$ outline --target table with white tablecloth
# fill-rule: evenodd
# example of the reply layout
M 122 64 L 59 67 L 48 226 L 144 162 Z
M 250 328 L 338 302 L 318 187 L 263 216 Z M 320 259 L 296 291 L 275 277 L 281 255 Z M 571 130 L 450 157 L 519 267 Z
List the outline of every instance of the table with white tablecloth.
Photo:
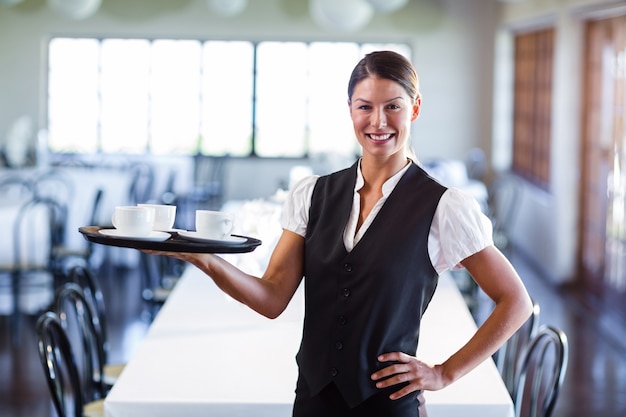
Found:
M 266 319 L 222 293 L 211 280 L 194 267 L 189 267 L 156 317 L 147 334 L 105 401 L 105 409 L 107 417 L 212 416 L 249 416 L 286 417 L 291 415 L 297 372 L 295 357 L 299 346 L 304 308 L 302 289 L 298 291 L 285 312 L 275 320 Z M 513 405 L 493 362 L 488 360 L 452 385 L 440 391 L 425 393 L 429 417 L 513 417 Z M 444 274 L 423 320 L 418 356 L 428 361 L 441 362 L 467 341 L 477 328 L 457 288 L 449 275 Z

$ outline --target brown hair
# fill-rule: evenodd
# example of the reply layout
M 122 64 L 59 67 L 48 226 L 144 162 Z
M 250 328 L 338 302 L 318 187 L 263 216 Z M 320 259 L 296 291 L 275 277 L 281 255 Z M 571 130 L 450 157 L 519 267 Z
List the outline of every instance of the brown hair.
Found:
M 376 51 L 368 54 L 360 60 L 353 70 L 348 85 L 348 98 L 351 101 L 354 90 L 357 84 L 364 79 L 371 77 L 375 77 L 392 80 L 396 82 L 402 86 L 414 102 L 420 97 L 418 76 L 411 62 L 401 54 L 391 51 Z

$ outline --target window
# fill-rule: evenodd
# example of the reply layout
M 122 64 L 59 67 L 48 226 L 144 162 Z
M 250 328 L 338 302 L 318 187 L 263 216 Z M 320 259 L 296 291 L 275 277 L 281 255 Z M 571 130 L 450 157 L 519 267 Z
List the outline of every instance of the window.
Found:
M 276 157 L 296 157 L 329 152 L 351 155 L 358 151 L 347 107 L 347 84 L 352 68 L 364 53 L 377 49 L 393 49 L 410 58 L 410 49 L 404 44 L 367 44 L 320 42 L 268 42 L 176 40 L 166 39 L 99 39 L 53 38 L 49 45 L 48 106 L 48 129 L 49 147 L 54 152 L 82 153 L 161 154 L 191 154 Z
M 258 46 L 257 69 L 256 112 L 255 149 L 257 154 L 261 156 L 298 156 L 306 153 L 306 124 L 308 64 L 308 49 L 305 43 L 288 43 L 266 42 Z
M 252 151 L 253 100 L 254 96 L 253 80 L 254 70 L 254 46 L 248 42 L 206 42 L 203 49 L 201 102 L 197 103 L 200 107 L 201 117 L 200 134 L 195 137 L 201 141 L 199 148 L 200 153 L 211 155 L 249 155 Z
M 551 101 L 554 39 L 554 29 L 547 29 L 528 33 L 515 35 L 515 66 L 513 140 L 513 171 L 545 190 L 549 190 L 550 180 L 550 153 Z

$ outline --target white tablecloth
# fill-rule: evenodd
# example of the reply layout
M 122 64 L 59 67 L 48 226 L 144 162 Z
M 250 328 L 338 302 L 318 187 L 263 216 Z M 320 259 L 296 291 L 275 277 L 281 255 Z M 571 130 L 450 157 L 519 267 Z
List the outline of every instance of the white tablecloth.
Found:
M 300 289 L 283 315 L 275 320 L 266 319 L 224 295 L 210 279 L 193 267 L 189 267 L 152 324 L 147 335 L 105 401 L 105 409 L 107 417 L 212 416 L 263 416 L 272 417 L 291 416 L 297 373 L 295 357 L 300 342 L 303 311 L 303 297 Z M 493 362 L 489 360 L 454 384 L 441 391 L 425 393 L 429 417 L 513 417 L 512 403 Z M 449 276 L 444 275 L 423 322 L 419 355 L 428 361 L 439 362 L 466 342 L 476 327 L 457 289 Z

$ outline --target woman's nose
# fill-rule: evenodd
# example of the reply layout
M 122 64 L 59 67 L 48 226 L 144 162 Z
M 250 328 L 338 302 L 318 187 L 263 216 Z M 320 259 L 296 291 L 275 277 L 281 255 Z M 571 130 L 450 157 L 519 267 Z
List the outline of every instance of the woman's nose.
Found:
M 379 128 L 377 129 L 383 128 L 387 126 L 386 119 L 384 112 L 380 111 L 376 111 L 372 116 L 371 125 L 375 128 Z

